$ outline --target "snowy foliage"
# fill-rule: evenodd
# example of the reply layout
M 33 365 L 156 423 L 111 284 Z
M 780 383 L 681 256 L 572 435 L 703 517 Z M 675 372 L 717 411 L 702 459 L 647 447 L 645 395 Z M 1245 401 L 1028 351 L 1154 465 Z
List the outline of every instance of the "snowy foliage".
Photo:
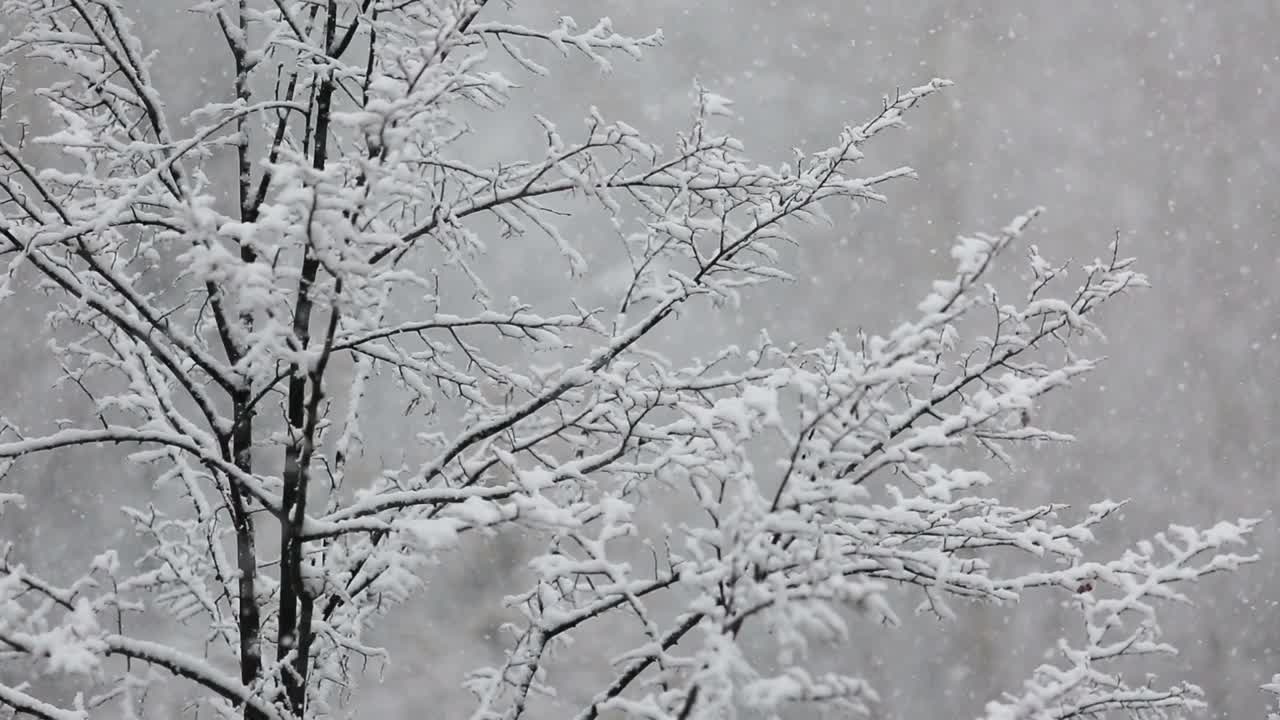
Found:
M 34 62 L 58 77 L 38 89 L 4 82 L 0 106 L 39 97 L 54 126 L 12 126 L 0 142 L 0 241 L 7 266 L 0 292 L 10 302 L 31 283 L 56 300 L 45 339 L 70 396 L 90 404 L 92 424 L 31 427 L 0 418 L 0 462 L 11 472 L 28 456 L 82 447 L 126 446 L 155 479 L 154 503 L 123 510 L 148 549 L 136 564 L 107 549 L 81 574 L 4 554 L 0 574 L 0 658 L 28 680 L 0 687 L 0 706 L 40 718 L 87 718 L 107 704 L 141 715 L 149 687 L 170 677 L 191 684 L 189 711 L 262 718 L 345 716 L 354 687 L 384 653 L 365 639 L 469 533 L 520 533 L 538 546 L 524 590 L 493 600 L 511 610 L 504 661 L 458 677 L 474 695 L 473 720 L 618 716 L 664 720 L 786 714 L 796 703 L 858 713 L 881 700 L 859 673 L 821 673 L 810 660 L 813 643 L 841 641 L 852 622 L 904 623 L 903 604 L 949 619 L 957 602 L 1013 603 L 1030 591 L 1049 594 L 1078 611 L 1081 623 L 1022 687 L 987 705 L 988 719 L 1177 715 L 1200 704 L 1196 686 L 1156 682 L 1125 659 L 1174 651 L 1161 641 L 1156 610 L 1204 575 L 1238 567 L 1252 521 L 1171 529 L 1113 560 L 1090 560 L 1084 549 L 1123 504 L 1012 506 L 1000 501 L 999 485 L 1019 446 L 1071 438 L 1032 423 L 1036 402 L 1095 367 L 1076 351 L 1101 305 L 1147 281 L 1117 249 L 1072 272 L 1031 250 L 1025 289 L 1005 299 L 989 277 L 1039 211 L 955 244 L 953 273 L 932 285 L 908 321 L 882 335 L 833 333 L 820 348 L 780 346 L 769 339 L 686 364 L 664 358 L 654 332 L 696 312 L 727 312 L 757 286 L 787 280 L 777 248 L 802 239 L 805 223 L 837 222 L 911 169 L 861 174 L 863 146 L 948 82 L 938 80 L 888 97 L 876 117 L 845 128 L 828 148 L 778 165 L 757 164 L 722 126 L 731 101 L 698 85 L 691 124 L 666 149 L 593 109 L 578 129 L 533 116 L 545 143 L 522 161 L 485 165 L 468 160 L 475 114 L 508 112 L 517 81 L 547 74 L 539 54 L 584 57 L 603 70 L 658 46 L 661 35 L 623 36 L 606 20 L 583 26 L 566 17 L 542 29 L 503 21 L 506 5 L 476 0 L 205 1 L 193 9 L 223 34 L 235 72 L 230 97 L 174 118 L 153 82 L 154 63 L 122 0 L 2 0 L 9 32 L 0 73 Z M 625 280 L 591 308 L 563 295 L 552 308 L 502 300 L 500 244 L 545 244 L 576 279 L 606 273 L 561 228 L 573 208 L 607 215 L 624 254 Z M 575 636 L 634 623 L 635 645 L 615 658 L 613 678 L 579 708 L 552 703 Z M 386 422 L 419 423 L 422 463 L 353 472 L 371 430 Z M 129 635 L 127 618 L 159 611 L 202 629 L 198 639 L 170 644 Z M 369 399 L 375 383 L 396 383 L 404 402 L 383 408 Z M 51 676 L 78 689 L 60 706 L 41 694 Z M 12 494 L 0 494 L 0 512 L 41 512 Z M 689 508 L 652 529 L 653 507 Z
M 1280 696 L 1280 674 L 1273 675 L 1271 682 L 1262 686 L 1264 690 L 1275 695 Z M 1272 712 L 1268 714 L 1268 720 L 1280 720 L 1280 703 L 1276 703 L 1276 712 Z

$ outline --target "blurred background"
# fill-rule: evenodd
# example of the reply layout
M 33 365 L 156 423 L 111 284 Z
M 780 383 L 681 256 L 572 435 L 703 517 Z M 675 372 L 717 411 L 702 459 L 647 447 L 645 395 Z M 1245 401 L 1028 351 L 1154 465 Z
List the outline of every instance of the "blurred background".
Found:
M 666 44 L 638 64 L 622 58 L 609 76 L 576 58 L 552 64 L 552 78 L 527 78 L 484 151 L 517 158 L 537 136 L 526 110 L 577 122 L 593 104 L 669 146 L 672 133 L 688 124 L 693 79 L 736 100 L 737 131 L 756 160 L 777 164 L 797 148 L 822 149 L 844 125 L 874 116 L 883 95 L 941 75 L 957 84 L 908 115 L 909 128 L 868 145 L 868 170 L 910 164 L 921 177 L 890 187 L 889 202 L 805 231 L 785 260 L 798 282 L 749 296 L 739 313 L 676 325 L 666 341 L 695 349 L 742 341 L 766 327 L 776 340 L 817 341 L 833 329 L 884 331 L 911 315 L 931 280 L 948 266 L 947 251 L 957 233 L 995 230 L 1031 205 L 1048 207 L 1030 237 L 1048 259 L 1090 261 L 1119 232 L 1124 254 L 1136 255 L 1155 286 L 1104 311 L 1107 362 L 1086 384 L 1051 399 L 1036 422 L 1078 435 L 1078 444 L 1022 452 L 1019 470 L 1001 475 L 1010 502 L 1134 500 L 1096 552 L 1105 556 L 1172 523 L 1206 525 L 1223 518 L 1266 517 L 1258 539 L 1265 559 L 1235 575 L 1209 578 L 1194 592 L 1198 605 L 1167 614 L 1166 637 L 1184 652 L 1155 670 L 1202 684 L 1215 718 L 1261 717 L 1266 700 L 1256 687 L 1280 670 L 1279 576 L 1270 559 L 1278 537 L 1270 509 L 1277 500 L 1278 318 L 1280 143 L 1276 74 L 1280 69 L 1280 5 L 1271 0 L 1030 3 L 1009 1 L 927 0 L 856 3 L 839 0 L 583 0 L 559 2 L 521 0 L 510 13 L 529 24 L 571 14 L 583 24 L 608 14 L 622 33 L 664 29 Z M 961 621 L 946 626 L 925 615 L 908 629 L 865 628 L 829 658 L 847 671 L 862 669 L 884 698 L 875 718 L 974 717 L 987 699 L 1016 688 L 1067 629 L 1056 600 L 1031 596 L 1018 607 L 960 607 Z M 498 602 L 521 555 L 515 540 L 498 538 L 439 568 L 417 603 L 401 610 L 380 634 L 395 659 L 356 707 L 371 716 L 408 718 L 462 706 L 461 673 L 498 650 Z M 119 475 L 103 476 L 103 458 L 81 454 L 29 465 L 17 482 L 28 495 L 33 512 L 0 517 L 0 532 L 50 567 L 97 552 L 72 539 L 96 528 L 127 543 L 120 518 L 100 506 L 103 495 L 146 493 L 149 481 L 121 462 Z M 161 77 L 174 111 L 228 94 L 225 54 L 206 20 L 164 0 L 132 0 L 168 70 Z M 56 369 L 47 367 L 42 343 L 26 343 L 41 315 L 37 300 L 29 313 L 1 313 L 0 415 L 77 415 L 78 400 L 62 406 L 45 391 Z M 547 246 L 511 248 L 510 291 L 528 301 L 555 298 L 561 274 L 527 272 Z M 412 439 L 412 429 L 389 426 L 377 435 L 388 449 Z M 589 249 L 599 228 L 582 221 L 569 229 Z M 1018 250 L 1001 268 L 1020 271 Z

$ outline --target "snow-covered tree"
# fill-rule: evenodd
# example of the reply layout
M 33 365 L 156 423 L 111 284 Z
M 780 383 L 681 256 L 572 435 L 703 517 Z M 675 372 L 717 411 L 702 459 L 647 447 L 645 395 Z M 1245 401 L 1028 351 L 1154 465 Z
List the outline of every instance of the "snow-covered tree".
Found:
M 702 360 L 675 360 L 658 329 L 735 310 L 744 295 L 788 279 L 777 252 L 815 222 L 847 224 L 852 210 L 913 170 L 862 173 L 863 147 L 948 83 L 939 79 L 887 98 L 876 116 L 846 128 L 826 150 L 759 165 L 724 128 L 731 102 L 698 85 L 690 127 L 661 148 L 632 126 L 589 109 L 583 127 L 562 130 L 544 116 L 506 118 L 539 126 L 543 143 L 519 161 L 475 162 L 474 119 L 515 112 L 515 83 L 549 73 L 538 59 L 548 49 L 608 67 L 619 56 L 637 58 L 662 40 L 562 18 L 543 28 L 514 23 L 505 4 L 474 0 L 209 0 L 192 9 L 223 36 L 233 70 L 226 94 L 176 118 L 153 82 L 155 60 L 121 0 L 4 0 L 0 110 L 41 102 L 49 124 L 11 120 L 0 143 L 0 252 L 8 259 L 0 299 L 12 305 L 34 290 L 53 300 L 43 340 L 68 396 L 86 403 L 92 423 L 0 418 L 0 460 L 11 473 L 36 454 L 124 445 L 156 481 L 151 502 L 122 512 L 146 547 L 136 560 L 105 544 L 90 566 L 74 572 L 4 552 L 0 573 L 0 663 L 18 682 L 0 685 L 0 706 L 42 719 L 144 714 L 149 691 L 172 678 L 188 684 L 186 711 L 256 719 L 339 716 L 383 654 L 366 637 L 472 534 L 519 533 L 535 553 L 508 596 L 489 598 L 509 611 L 502 662 L 457 676 L 475 696 L 470 718 L 567 717 L 707 718 L 788 714 L 797 703 L 859 713 L 880 700 L 858 671 L 821 672 L 810 645 L 841 640 L 852 622 L 904 623 L 903 607 L 949 618 L 953 602 L 1011 603 L 1034 591 L 1076 608 L 1082 621 L 1020 688 L 986 706 L 988 719 L 1179 715 L 1200 705 L 1195 685 L 1159 685 L 1133 657 L 1174 652 L 1160 640 L 1157 605 L 1185 599 L 1182 585 L 1253 559 L 1230 548 L 1247 540 L 1253 521 L 1170 529 L 1112 560 L 1091 560 L 1082 549 L 1123 504 L 1009 506 L 999 500 L 999 481 L 1024 447 L 1071 437 L 1033 424 L 1035 403 L 1095 367 L 1077 352 L 1102 304 L 1147 282 L 1117 248 L 1071 272 L 1028 247 L 1029 263 L 1003 280 L 1023 285 L 1005 298 L 990 275 L 1039 211 L 954 245 L 952 274 L 930 286 L 910 320 L 882 335 L 833 333 L 821 347 L 779 346 L 767 336 Z M 568 273 L 562 295 L 537 307 L 514 298 L 507 246 L 545 247 L 544 273 Z M 575 658 L 574 642 L 620 642 L 608 681 L 577 705 L 555 692 Z M 418 444 L 397 464 L 363 457 L 370 430 L 391 421 L 419 427 Z M 167 638 L 127 631 L 164 612 L 196 632 Z M 571 241 L 567 221 L 598 216 L 603 240 Z M 50 81 L 35 88 L 11 81 L 15 67 L 37 65 Z M 41 513 L 12 493 L 0 495 L 4 513 Z M 384 384 L 400 389 L 395 407 L 372 399 Z
M 1280 673 L 1272 677 L 1271 682 L 1263 685 L 1262 689 L 1274 695 L 1280 696 Z M 1275 712 L 1268 712 L 1268 720 L 1280 720 L 1280 706 L 1277 706 Z

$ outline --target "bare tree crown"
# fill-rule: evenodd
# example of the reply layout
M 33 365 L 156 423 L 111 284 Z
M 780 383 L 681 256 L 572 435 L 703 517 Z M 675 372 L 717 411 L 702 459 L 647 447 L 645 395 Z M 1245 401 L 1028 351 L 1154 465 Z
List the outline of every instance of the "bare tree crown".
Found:
M 187 685 L 185 712 L 267 719 L 343 716 L 361 677 L 384 655 L 365 636 L 470 534 L 520 531 L 537 549 L 509 597 L 503 661 L 457 677 L 474 695 L 473 720 L 549 717 L 723 718 L 750 711 L 780 717 L 798 703 L 862 713 L 879 698 L 860 674 L 817 672 L 810 643 L 840 640 L 857 617 L 897 624 L 905 602 L 947 618 L 955 601 L 1015 602 L 1027 592 L 1045 592 L 1079 611 L 1081 628 L 1020 688 L 986 706 L 988 719 L 1177 714 L 1200 703 L 1197 687 L 1130 676 L 1120 658 L 1173 652 L 1160 638 L 1155 609 L 1201 576 L 1238 567 L 1253 521 L 1173 528 L 1113 560 L 1089 560 L 1083 549 L 1120 505 L 1014 507 L 998 499 L 999 476 L 1020 444 L 1071 439 L 1033 424 L 1032 405 L 1095 367 L 1075 350 L 1101 305 L 1147 281 L 1118 249 L 1076 269 L 1046 261 L 1032 245 L 1016 296 L 1000 296 L 987 279 L 1039 212 L 1029 211 L 998 232 L 959 239 L 952 274 L 931 286 L 910 321 L 881 335 L 833 333 L 821 347 L 779 346 L 768 337 L 691 363 L 668 360 L 654 330 L 734 305 L 740 295 L 788 278 L 777 261 L 780 244 L 804 241 L 807 223 L 838 223 L 912 169 L 862 173 L 863 147 L 948 82 L 938 79 L 887 98 L 874 118 L 846 127 L 827 148 L 774 166 L 752 162 L 721 120 L 732 103 L 699 85 L 689 127 L 663 147 L 594 109 L 572 130 L 535 115 L 543 143 L 520 162 L 475 163 L 469 117 L 512 112 L 517 78 L 550 72 L 537 60 L 546 49 L 608 67 L 660 45 L 661 35 L 623 36 L 607 21 L 530 27 L 507 20 L 511 8 L 483 0 L 209 0 L 192 9 L 223 36 L 234 72 L 223 96 L 177 117 L 152 81 L 156 62 L 121 0 L 2 0 L 7 36 L 0 52 L 0 252 L 4 303 L 41 291 L 51 300 L 45 340 L 67 396 L 88 407 L 88 424 L 0 417 L 1 469 L 20 473 L 25 457 L 83 446 L 125 446 L 157 482 L 150 503 L 123 512 L 145 547 L 137 563 L 111 548 L 73 574 L 6 551 L 0 570 L 0 661 L 18 680 L 0 684 L 0 708 L 49 720 L 146 713 L 147 688 L 174 677 Z M 542 307 L 518 301 L 498 274 L 504 246 L 543 247 L 577 278 L 603 277 L 589 307 L 564 294 Z M 573 639 L 605 626 L 626 639 L 599 688 L 557 696 Z M 390 422 L 420 425 L 419 443 L 403 464 L 357 472 L 370 433 Z M 607 214 L 617 266 L 599 268 L 563 228 L 574 213 Z M 171 642 L 129 633 L 133 617 L 164 612 L 199 632 Z M 0 512 L 41 512 L 12 493 L 0 495 Z M 42 108 L 47 124 L 12 118 L 18 104 Z M 30 66 L 53 79 L 30 87 L 16 77 Z M 378 387 L 397 387 L 397 406 L 372 400 Z M 980 321 L 988 335 L 961 337 Z

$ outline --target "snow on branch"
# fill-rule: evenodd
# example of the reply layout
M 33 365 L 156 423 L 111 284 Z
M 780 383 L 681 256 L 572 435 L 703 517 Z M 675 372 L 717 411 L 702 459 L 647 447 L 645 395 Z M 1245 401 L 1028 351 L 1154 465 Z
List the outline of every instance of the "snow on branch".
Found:
M 1280 695 L 1280 674 L 1274 675 L 1270 682 L 1262 686 L 1262 689 L 1274 695 Z M 1280 707 L 1278 707 L 1276 712 L 1268 712 L 1268 720 L 1274 720 L 1280 717 Z
M 1254 560 L 1233 550 L 1255 527 L 1248 519 L 1200 530 L 1175 527 L 1113 561 L 1094 560 L 1088 548 L 1123 503 L 1013 505 L 1002 499 L 1009 469 L 1070 434 L 1036 424 L 1038 405 L 1097 366 L 1080 352 L 1082 338 L 1100 338 L 1097 310 L 1147 281 L 1118 250 L 1079 268 L 1048 262 L 1033 245 L 1025 268 L 1009 261 L 1038 208 L 997 232 L 958 239 L 948 275 L 926 287 L 909 320 L 880 334 L 832 334 L 817 347 L 779 346 L 769 335 L 689 361 L 667 358 L 662 335 L 691 316 L 716 315 L 789 276 L 779 250 L 885 196 L 912 168 L 865 171 L 862 161 L 877 137 L 950 82 L 936 79 L 885 98 L 873 116 L 848 125 L 821 150 L 770 164 L 754 159 L 725 126 L 733 101 L 696 84 L 688 126 L 664 142 L 590 107 L 577 128 L 520 112 L 515 94 L 551 71 L 534 59 L 546 50 L 602 68 L 660 46 L 662 34 L 625 35 L 608 20 L 515 23 L 507 4 L 478 0 L 200 1 L 184 19 L 207 23 L 227 52 L 227 92 L 178 118 L 151 78 L 157 62 L 120 0 L 0 0 L 11 34 L 0 50 L 0 78 L 34 62 L 56 76 L 40 88 L 0 82 L 0 106 L 29 105 L 39 119 L 4 124 L 0 138 L 0 304 L 41 291 L 52 308 L 38 334 L 58 375 L 58 398 L 77 405 L 82 423 L 19 407 L 0 421 L 0 475 L 26 472 L 34 455 L 89 452 L 131 546 L 99 549 L 108 537 L 80 539 L 100 553 L 84 573 L 0 553 L 0 662 L 19 668 L 17 683 L 0 684 L 0 704 L 20 714 L 59 719 L 93 716 L 109 702 L 138 717 L 166 677 L 181 679 L 183 711 L 257 720 L 350 715 L 364 676 L 389 655 L 366 637 L 476 534 L 518 536 L 528 562 L 510 570 L 505 597 L 432 596 L 506 614 L 498 661 L 456 676 L 475 702 L 457 713 L 479 720 L 615 716 L 691 720 L 819 707 L 828 713 L 865 714 L 889 695 L 853 667 L 825 674 L 811 660 L 815 643 L 841 643 L 853 622 L 907 623 L 906 607 L 951 619 L 962 602 L 1014 603 L 1030 593 L 1054 594 L 1080 611 L 1084 626 L 1023 687 L 988 705 L 989 718 L 1090 716 L 1114 709 L 1150 715 L 1199 707 L 1196 688 L 1134 678 L 1121 658 L 1168 653 L 1155 620 L 1161 601 L 1186 602 L 1185 584 Z M 536 130 L 539 140 L 520 156 L 482 163 L 475 157 L 477 112 Z M 553 298 L 528 303 L 512 291 L 512 262 L 565 274 Z M 152 480 L 145 498 L 126 498 L 106 466 L 115 447 Z M 614 654 L 598 686 L 564 691 L 580 678 L 579 638 Z M 394 464 L 383 458 L 378 432 L 412 427 L 416 440 Z M 578 224 L 603 215 L 619 249 L 612 260 Z M 42 508 L 2 492 L 0 510 L 41 518 Z M 141 632 L 163 615 L 187 631 L 168 639 Z M 57 684 L 59 703 L 39 696 Z
M 1165 710 L 1180 712 L 1204 708 L 1201 689 L 1187 681 L 1162 689 L 1153 687 L 1149 677 L 1134 687 L 1110 664 L 1127 657 L 1176 654 L 1176 648 L 1161 642 L 1156 613 L 1158 601 L 1190 602 L 1175 583 L 1193 582 L 1210 573 L 1235 570 L 1242 564 L 1255 561 L 1258 556 L 1223 552 L 1225 546 L 1246 544 L 1246 537 L 1258 523 L 1246 520 L 1235 523 L 1221 523 L 1206 531 L 1176 525 L 1110 563 L 1079 563 L 1062 577 L 1028 576 L 1021 580 L 1026 583 L 1078 583 L 1072 604 L 1084 617 L 1084 639 L 1077 645 L 1064 639 L 1058 644 L 1063 663 L 1042 665 L 1026 683 L 1022 692 L 988 704 L 984 719 L 993 720 L 1088 717 L 1112 710 L 1142 711 L 1157 718 Z

